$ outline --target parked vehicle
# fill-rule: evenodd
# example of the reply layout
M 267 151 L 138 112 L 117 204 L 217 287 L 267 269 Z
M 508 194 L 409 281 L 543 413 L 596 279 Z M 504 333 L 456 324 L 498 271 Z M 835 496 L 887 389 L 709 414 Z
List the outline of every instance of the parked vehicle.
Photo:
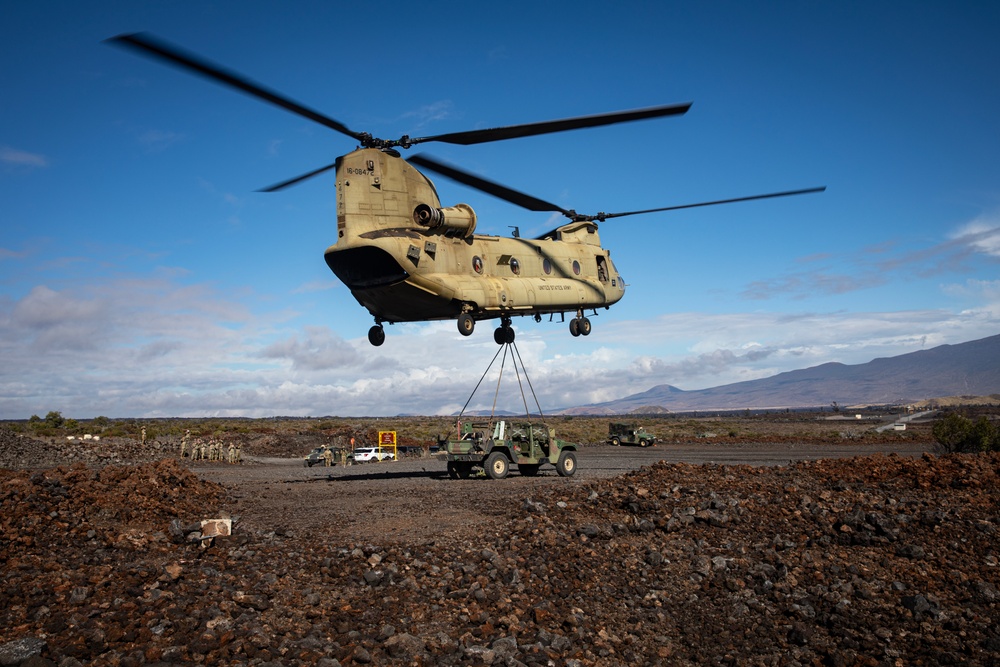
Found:
M 347 457 L 356 463 L 375 462 L 395 459 L 393 452 L 373 447 L 368 447 L 364 448 L 357 448 Z
M 621 423 L 613 423 L 609 424 L 608 444 L 618 446 L 623 444 L 636 445 L 643 447 L 654 445 L 656 441 L 656 437 L 651 433 L 646 432 L 643 427 L 635 424 Z
M 336 465 L 341 462 L 343 450 L 340 448 L 330 448 L 324 445 L 316 448 L 303 458 L 305 467 L 311 467 L 315 465 L 326 466 L 326 452 L 330 451 L 331 458 L 330 465 Z

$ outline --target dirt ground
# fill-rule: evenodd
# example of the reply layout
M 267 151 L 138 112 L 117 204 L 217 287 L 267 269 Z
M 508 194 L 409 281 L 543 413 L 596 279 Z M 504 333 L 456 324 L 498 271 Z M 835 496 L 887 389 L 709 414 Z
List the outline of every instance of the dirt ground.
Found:
M 793 461 L 851 457 L 894 452 L 904 456 L 918 456 L 934 448 L 927 443 L 854 444 L 756 443 L 719 444 L 704 440 L 685 444 L 648 447 L 596 445 L 579 449 L 577 474 L 570 478 L 560 478 L 552 466 L 544 466 L 537 477 L 520 477 L 515 470 L 506 480 L 453 480 L 447 477 L 444 462 L 435 457 L 407 457 L 395 462 L 306 468 L 298 458 L 276 457 L 252 457 L 247 465 L 235 466 L 219 463 L 192 465 L 192 471 L 204 479 L 222 484 L 232 490 L 240 518 L 261 530 L 296 530 L 344 543 L 432 542 L 446 535 L 468 537 L 498 525 L 521 512 L 522 500 L 536 493 L 563 487 L 576 487 L 596 479 L 617 477 L 657 462 L 762 466 L 785 465 Z
M 346 467 L 304 467 L 301 458 L 316 437 L 239 436 L 247 455 L 243 464 L 179 461 L 175 441 L 163 440 L 140 447 L 129 437 L 71 446 L 0 430 L 0 666 L 231 665 L 235 666 L 478 665 L 579 667 L 641 665 L 1000 665 L 1000 453 L 937 455 L 926 438 L 795 437 L 798 426 L 772 438 L 687 436 L 706 427 L 701 423 L 677 427 L 668 443 L 647 449 L 589 444 L 579 450 L 577 475 L 562 479 L 549 467 L 535 477 L 451 480 L 443 462 L 429 456 Z M 232 534 L 210 538 L 202 519 L 231 519 Z

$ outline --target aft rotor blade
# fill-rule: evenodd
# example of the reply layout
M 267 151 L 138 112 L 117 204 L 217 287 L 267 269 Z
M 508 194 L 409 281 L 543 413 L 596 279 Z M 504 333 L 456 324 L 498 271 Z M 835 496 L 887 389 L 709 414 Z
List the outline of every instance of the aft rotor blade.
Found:
M 262 86 L 239 74 L 215 64 L 154 37 L 147 33 L 122 34 L 106 41 L 164 61 L 217 82 L 231 87 L 280 107 L 358 140 L 362 140 L 362 135 L 351 130 L 341 123 Z
M 276 192 L 306 180 L 334 168 L 337 163 L 332 163 L 301 175 L 259 190 L 257 192 Z
M 487 129 L 442 134 L 426 137 L 408 138 L 409 145 L 433 141 L 462 145 L 470 145 L 508 139 L 545 134 L 667 116 L 685 114 L 691 105 L 689 101 L 684 103 L 564 119 Z
M 766 194 L 697 203 L 634 211 L 615 213 L 600 213 L 592 218 L 601 221 L 612 218 L 618 217 L 699 207 L 756 200 L 821 192 L 825 191 L 826 186 Z
M 421 153 L 407 158 L 409 162 L 439 174 L 455 181 L 477 189 L 532 211 L 544 211 L 559 212 L 565 215 L 572 215 L 572 213 L 556 205 L 464 171 L 452 166 L 437 161 Z

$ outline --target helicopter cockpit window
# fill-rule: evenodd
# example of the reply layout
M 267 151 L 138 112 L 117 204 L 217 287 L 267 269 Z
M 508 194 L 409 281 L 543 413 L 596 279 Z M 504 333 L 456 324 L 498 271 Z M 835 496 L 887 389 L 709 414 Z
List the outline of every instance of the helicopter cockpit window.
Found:
M 473 268 L 475 272 L 481 274 L 483 271 L 483 263 L 482 259 L 478 256 L 474 256 L 472 263 Z
M 576 275 L 580 275 L 581 271 L 581 267 L 578 261 L 574 260 L 572 264 L 572 269 L 574 274 Z
M 520 264 L 518 259 L 512 258 L 509 263 L 510 268 L 513 274 L 519 275 L 520 271 Z
M 552 263 L 548 258 L 544 258 L 542 264 L 544 273 L 547 275 L 551 274 L 552 270 Z

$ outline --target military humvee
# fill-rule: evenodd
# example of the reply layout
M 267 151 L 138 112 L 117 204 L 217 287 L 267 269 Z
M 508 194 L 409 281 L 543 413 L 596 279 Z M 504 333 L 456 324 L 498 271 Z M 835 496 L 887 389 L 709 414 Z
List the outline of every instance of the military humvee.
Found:
M 643 427 L 635 424 L 617 423 L 610 423 L 609 428 L 608 443 L 612 445 L 617 446 L 624 444 L 637 445 L 644 447 L 655 444 L 656 438 L 653 434 L 646 432 Z
M 556 439 L 554 430 L 543 424 L 526 422 L 516 424 L 501 420 L 494 423 L 481 423 L 463 424 L 460 438 L 456 440 L 443 439 L 439 441 L 440 450 L 447 461 L 447 470 L 452 479 L 466 479 L 483 470 L 490 479 L 503 479 L 508 475 L 510 463 L 516 464 L 519 473 L 524 476 L 534 476 L 545 462 L 553 464 L 559 476 L 572 476 L 576 468 L 575 444 Z

